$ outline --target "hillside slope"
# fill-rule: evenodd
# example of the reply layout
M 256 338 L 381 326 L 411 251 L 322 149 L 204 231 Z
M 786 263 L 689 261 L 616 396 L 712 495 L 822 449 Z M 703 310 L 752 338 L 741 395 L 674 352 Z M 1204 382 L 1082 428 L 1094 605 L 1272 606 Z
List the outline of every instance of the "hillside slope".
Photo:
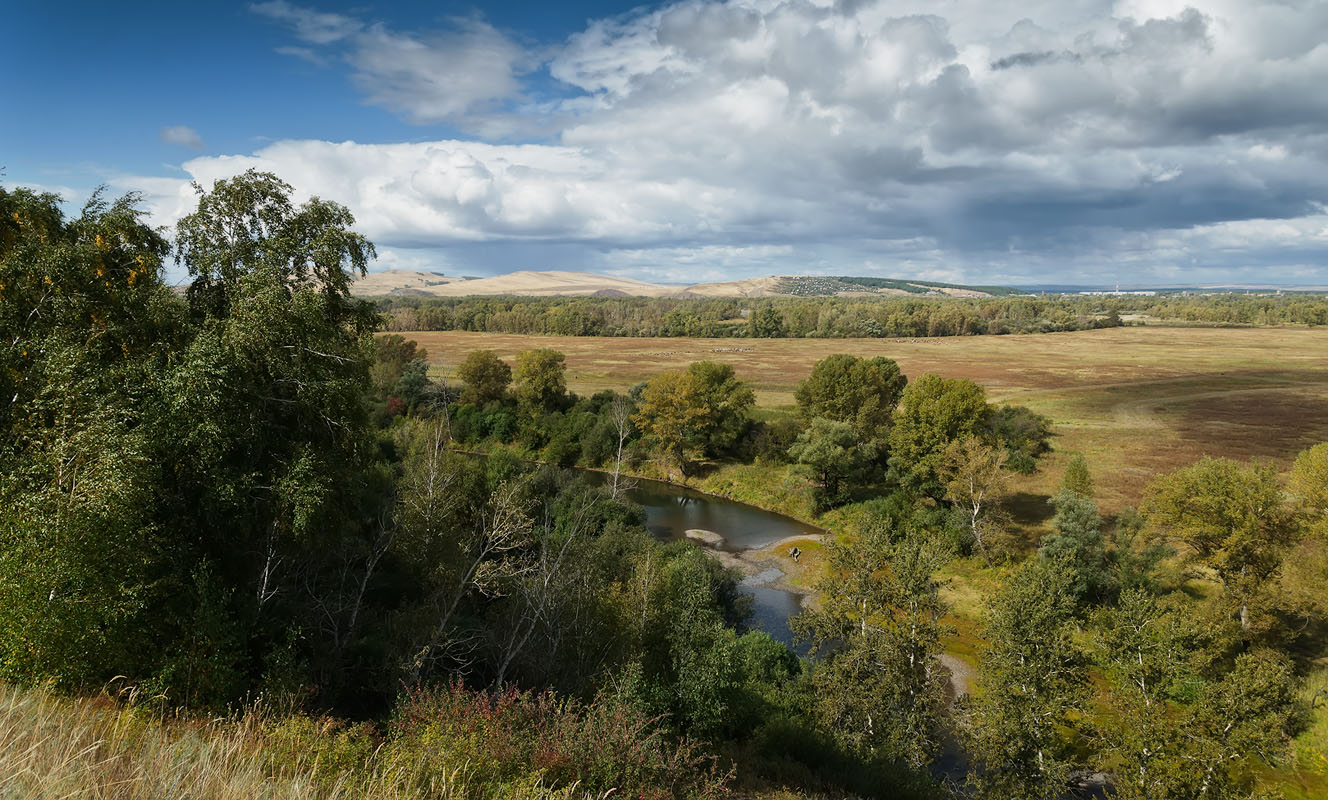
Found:
M 361 297 L 403 295 L 450 297 L 493 295 L 531 296 L 625 296 L 691 298 L 733 297 L 748 298 L 772 297 L 946 294 L 961 297 L 985 297 L 1001 291 L 992 287 L 971 287 L 915 281 L 869 278 L 828 278 L 816 276 L 767 276 L 729 281 L 699 283 L 686 286 L 651 283 L 634 279 L 586 272 L 552 270 L 544 271 L 524 270 L 487 278 L 466 279 L 427 272 L 389 270 L 370 274 L 354 283 L 352 291 Z

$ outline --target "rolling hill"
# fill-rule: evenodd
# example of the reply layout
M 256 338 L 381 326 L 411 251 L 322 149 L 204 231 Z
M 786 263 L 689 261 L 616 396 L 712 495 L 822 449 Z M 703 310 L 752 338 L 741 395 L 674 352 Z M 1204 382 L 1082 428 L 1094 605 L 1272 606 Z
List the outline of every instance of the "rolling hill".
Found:
M 688 285 L 655 284 L 627 278 L 578 271 L 519 271 L 493 277 L 469 279 L 445 276 L 438 273 L 388 270 L 369 274 L 353 284 L 352 291 L 359 296 L 421 296 L 454 297 L 481 295 L 546 296 L 631 296 L 688 298 L 895 295 L 946 295 L 962 297 L 981 297 L 1012 293 L 1004 287 L 972 286 L 878 278 L 803 276 L 769 276 L 739 280 Z

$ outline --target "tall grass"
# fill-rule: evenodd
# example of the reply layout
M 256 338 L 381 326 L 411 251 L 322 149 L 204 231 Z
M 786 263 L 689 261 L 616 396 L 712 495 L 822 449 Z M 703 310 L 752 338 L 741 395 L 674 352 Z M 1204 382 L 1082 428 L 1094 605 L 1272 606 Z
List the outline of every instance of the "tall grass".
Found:
M 0 800 L 276 800 L 310 800 L 435 798 L 442 800 L 483 797 L 520 798 L 524 800 L 578 800 L 607 797 L 611 792 L 585 792 L 576 781 L 558 788 L 548 787 L 539 771 L 528 772 L 500 785 L 475 782 L 466 764 L 453 765 L 446 755 L 412 747 L 407 754 L 367 734 L 332 721 L 301 718 L 270 719 L 256 712 L 237 719 L 195 720 L 165 718 L 140 707 L 124 707 L 108 698 L 68 700 L 41 689 L 21 689 L 0 685 Z

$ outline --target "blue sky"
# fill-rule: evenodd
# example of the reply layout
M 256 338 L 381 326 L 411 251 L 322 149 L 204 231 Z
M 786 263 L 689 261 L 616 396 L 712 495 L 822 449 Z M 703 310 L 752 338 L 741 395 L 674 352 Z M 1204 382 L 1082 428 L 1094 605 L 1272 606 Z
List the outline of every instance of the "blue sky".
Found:
M 78 204 L 95 185 L 142 192 L 155 221 L 168 226 L 191 206 L 190 180 L 209 183 L 252 166 L 275 171 L 298 190 L 347 204 L 381 252 L 378 265 L 478 275 L 521 269 L 580 269 L 676 283 L 792 273 L 881 275 L 975 282 L 1091 284 L 1265 283 L 1291 285 L 1328 283 L 1328 3 L 1269 0 L 788 0 L 689 0 L 657 3 L 345 4 L 274 1 L 258 3 L 23 4 L 7 11 L 0 38 L 0 183 L 45 187 Z

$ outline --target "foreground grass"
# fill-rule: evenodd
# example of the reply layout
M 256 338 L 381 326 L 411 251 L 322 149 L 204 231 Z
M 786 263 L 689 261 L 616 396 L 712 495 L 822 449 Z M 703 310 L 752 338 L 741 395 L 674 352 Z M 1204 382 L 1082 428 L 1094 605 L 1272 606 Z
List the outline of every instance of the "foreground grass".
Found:
M 632 796 L 710 798 L 723 791 L 724 777 L 689 755 L 642 731 L 637 722 L 608 709 L 575 707 L 539 696 L 508 693 L 491 701 L 456 688 L 404 701 L 404 715 L 384 737 L 370 727 L 296 715 L 273 717 L 255 710 L 239 718 L 204 720 L 164 717 L 141 707 L 122 706 L 108 698 L 65 699 L 44 690 L 0 686 L 0 799 L 47 800 L 78 798 L 106 800 L 245 800 L 269 798 L 285 800 L 511 798 L 518 800 L 587 800 L 615 795 L 616 787 L 587 790 L 573 772 L 588 769 L 592 780 L 614 772 L 628 777 Z M 585 757 L 592 745 L 607 762 L 594 764 Z
M 339 788 L 318 789 L 298 763 L 285 770 L 272 770 L 260 753 L 261 727 L 252 723 L 166 723 L 134 709 L 117 708 L 110 700 L 63 700 L 39 689 L 27 690 L 0 685 L 0 798 L 113 798 L 123 800 L 170 798 L 204 798 L 222 800 L 249 798 L 335 798 L 352 796 Z

